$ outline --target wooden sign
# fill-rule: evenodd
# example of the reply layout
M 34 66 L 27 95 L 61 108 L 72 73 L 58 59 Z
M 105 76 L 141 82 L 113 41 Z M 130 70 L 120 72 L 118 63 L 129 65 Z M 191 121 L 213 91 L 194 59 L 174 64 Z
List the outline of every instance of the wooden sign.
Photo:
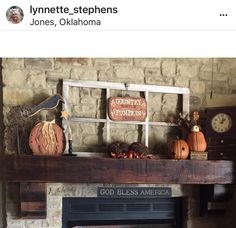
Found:
M 191 151 L 190 154 L 190 159 L 193 160 L 207 160 L 208 158 L 208 153 L 206 152 L 197 152 Z
M 123 97 L 113 97 L 109 99 L 108 112 L 108 114 L 111 120 L 118 121 L 145 121 L 147 114 L 147 104 L 145 99 L 143 98 Z

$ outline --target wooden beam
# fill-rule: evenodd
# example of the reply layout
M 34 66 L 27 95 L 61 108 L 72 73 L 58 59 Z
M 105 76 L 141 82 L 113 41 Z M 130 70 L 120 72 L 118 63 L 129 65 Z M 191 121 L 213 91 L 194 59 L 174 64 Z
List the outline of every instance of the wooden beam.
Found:
M 70 157 L 64 157 L 15 155 L 5 155 L 1 157 L 4 173 L 4 178 L 6 182 L 51 182 L 74 183 L 122 183 L 126 184 L 130 183 L 155 184 L 228 184 L 235 183 L 234 165 L 232 161 L 220 160 L 216 161 L 182 160 L 165 160 L 143 159 L 124 159 L 102 158 Z

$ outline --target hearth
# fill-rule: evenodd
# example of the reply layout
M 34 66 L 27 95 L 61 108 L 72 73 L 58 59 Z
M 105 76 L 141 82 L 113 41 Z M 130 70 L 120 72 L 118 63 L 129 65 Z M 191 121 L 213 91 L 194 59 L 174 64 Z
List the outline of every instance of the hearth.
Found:
M 169 228 L 173 227 L 180 228 L 182 227 L 182 197 L 154 198 L 109 198 L 87 197 L 63 197 L 62 226 L 64 228 L 79 228 L 84 227 L 88 228 L 90 227 L 103 228 L 101 227 L 110 228 L 161 228 Z

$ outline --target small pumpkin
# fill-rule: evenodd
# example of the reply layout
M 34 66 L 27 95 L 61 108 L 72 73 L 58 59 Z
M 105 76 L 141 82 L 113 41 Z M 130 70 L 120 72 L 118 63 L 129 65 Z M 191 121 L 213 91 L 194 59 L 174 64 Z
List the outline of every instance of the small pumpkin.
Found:
M 206 150 L 207 146 L 207 144 L 204 135 L 200 130 L 199 126 L 195 125 L 194 125 L 191 130 L 191 131 L 188 135 L 187 141 L 190 149 L 190 151 L 200 152 L 204 152 Z
M 174 140 L 171 144 L 171 154 L 172 158 L 179 160 L 183 160 L 187 159 L 187 158 L 189 154 L 189 147 L 186 141 L 181 139 L 178 139 Z
M 54 122 L 43 121 L 43 122 L 38 123 L 31 131 L 29 138 L 29 145 L 34 155 L 51 155 L 58 156 L 62 154 L 64 150 L 65 146 L 65 137 L 62 129 Z

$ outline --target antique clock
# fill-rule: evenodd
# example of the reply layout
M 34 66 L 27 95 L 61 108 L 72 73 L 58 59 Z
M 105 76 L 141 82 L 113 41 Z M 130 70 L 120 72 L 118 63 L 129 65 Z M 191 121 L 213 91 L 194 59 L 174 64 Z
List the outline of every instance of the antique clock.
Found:
M 206 121 L 205 136 L 207 143 L 208 159 L 211 160 L 217 159 L 228 160 L 234 160 L 236 157 L 236 106 L 230 107 L 224 107 L 206 108 Z

